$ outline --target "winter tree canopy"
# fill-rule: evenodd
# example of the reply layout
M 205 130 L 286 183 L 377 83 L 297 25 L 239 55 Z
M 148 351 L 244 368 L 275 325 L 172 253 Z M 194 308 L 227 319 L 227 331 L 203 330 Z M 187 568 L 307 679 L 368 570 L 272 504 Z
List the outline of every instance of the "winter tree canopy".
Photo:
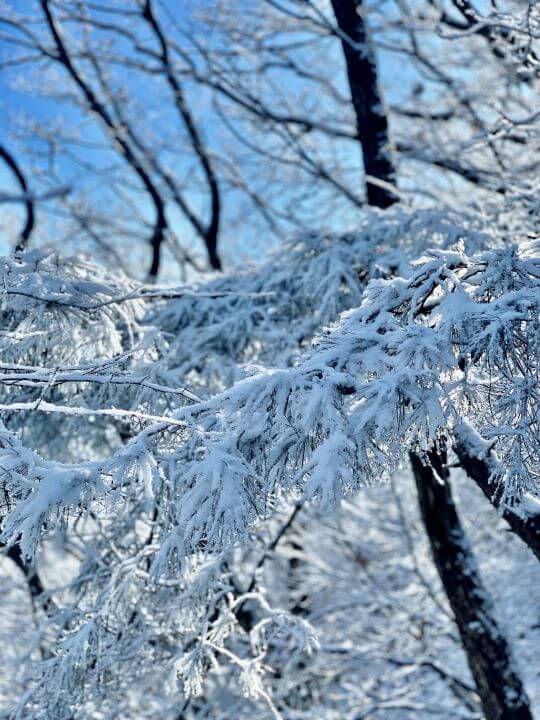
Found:
M 33 720 L 178 719 L 370 720 L 427 718 L 529 720 L 540 715 L 540 249 L 538 223 L 540 5 L 530 2 L 307 0 L 199 2 L 32 0 L 0 3 L 1 72 L 7 110 L 0 152 L 0 276 L 0 546 L 1 716 Z

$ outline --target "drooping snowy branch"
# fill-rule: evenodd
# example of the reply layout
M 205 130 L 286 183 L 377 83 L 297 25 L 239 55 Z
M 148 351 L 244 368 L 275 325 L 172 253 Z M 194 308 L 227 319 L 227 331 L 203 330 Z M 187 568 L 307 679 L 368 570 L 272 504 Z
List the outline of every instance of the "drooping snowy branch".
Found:
M 298 493 L 333 504 L 361 484 L 378 481 L 404 460 L 409 450 L 426 450 L 453 433 L 454 424 L 467 420 L 496 445 L 505 470 L 499 479 L 502 505 L 519 504 L 524 494 L 537 495 L 536 388 L 540 264 L 530 245 L 468 255 L 459 250 L 433 250 L 414 267 L 409 278 L 371 280 L 359 308 L 345 315 L 336 327 L 316 338 L 313 349 L 290 369 L 253 371 L 253 375 L 204 402 L 192 403 L 174 412 L 171 421 L 145 430 L 131 441 L 133 448 L 145 448 L 168 479 L 168 502 L 161 502 L 160 552 L 155 567 L 162 569 L 195 552 L 222 548 L 244 535 L 260 519 L 266 517 L 283 493 Z M 129 455 L 130 443 L 116 457 Z
M 261 679 L 267 659 L 283 665 L 297 633 L 302 658 L 312 645 L 309 631 L 295 618 L 269 607 L 253 582 L 239 581 L 229 568 L 230 559 L 279 521 L 284 498 L 318 506 L 322 517 L 362 484 L 379 483 L 409 455 L 455 439 L 455 430 L 467 421 L 496 447 L 503 470 L 492 478 L 502 505 L 517 516 L 537 493 L 534 414 L 540 265 L 533 244 L 485 250 L 498 239 L 437 211 L 409 214 L 398 208 L 388 213 L 369 215 L 360 231 L 344 238 L 302 239 L 261 267 L 190 289 L 143 290 L 120 278 L 107 278 L 93 267 L 40 256 L 32 266 L 27 255 L 7 260 L 6 287 L 23 293 L 5 292 L 6 350 L 0 368 L 1 405 L 5 424 L 0 433 L 3 498 L 3 541 L 17 545 L 24 556 L 38 561 L 45 540 L 64 537 L 80 562 L 58 615 L 54 609 L 48 621 L 59 655 L 52 663 L 34 668 L 38 679 L 27 707 L 62 709 L 61 695 L 45 698 L 39 687 L 46 677 L 60 693 L 77 686 L 77 703 L 100 694 L 101 666 L 109 664 L 135 682 L 144 670 L 129 666 L 129 657 L 155 657 L 171 677 L 181 676 L 185 692 L 199 692 L 203 678 L 218 664 L 229 661 L 253 694 L 266 703 Z M 75 347 L 88 325 L 93 342 L 71 356 L 48 345 L 43 323 L 57 323 L 64 347 Z M 66 440 L 82 441 L 96 444 L 91 454 L 60 451 Z M 99 331 L 108 321 L 115 326 L 114 344 L 100 344 Z M 43 416 L 58 443 L 42 440 Z M 235 342 L 243 336 L 249 317 L 249 343 Z M 407 259 L 416 253 L 424 256 L 412 266 Z M 342 320 L 324 331 L 343 309 Z M 277 618 L 278 635 L 267 635 Z M 171 681 L 171 703 L 179 688 Z M 395 250 L 399 239 L 408 251 Z M 26 341 L 24 354 L 15 348 Z
M 460 251 L 433 251 L 420 261 L 408 279 L 374 280 L 368 285 L 361 307 L 347 314 L 333 330 L 317 338 L 312 351 L 289 370 L 263 371 L 204 403 L 190 407 L 185 411 L 205 429 L 220 436 L 220 462 L 232 467 L 247 460 L 268 509 L 283 490 L 336 501 L 363 482 L 372 482 L 390 473 L 411 450 L 426 450 L 453 433 L 454 426 L 466 419 L 495 444 L 502 460 L 499 484 L 502 505 L 518 505 L 525 494 L 538 495 L 537 351 L 539 334 L 540 263 L 532 246 L 510 246 L 498 251 L 489 251 L 470 256 Z M 211 461 L 215 447 L 202 443 L 200 467 L 209 469 L 200 481 L 205 485 L 216 468 Z M 249 485 L 250 472 L 246 471 L 241 487 Z M 212 542 L 214 533 L 204 539 Z

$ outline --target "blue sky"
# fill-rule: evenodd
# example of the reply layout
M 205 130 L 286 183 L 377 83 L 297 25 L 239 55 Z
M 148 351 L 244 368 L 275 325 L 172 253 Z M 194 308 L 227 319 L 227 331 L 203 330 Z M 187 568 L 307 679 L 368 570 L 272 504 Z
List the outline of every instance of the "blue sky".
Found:
M 37 119 L 45 125 L 59 121 L 67 127 L 80 125 L 85 142 L 94 145 L 103 141 L 104 137 L 98 125 L 83 119 L 78 112 L 65 102 L 60 106 L 54 101 L 44 99 L 38 94 L 20 86 L 17 77 L 25 77 L 26 70 L 8 73 L 0 73 L 0 128 L 5 136 L 13 138 L 17 133 L 20 118 Z M 380 53 L 379 64 L 388 102 L 395 102 L 401 92 L 408 90 L 413 79 L 410 68 L 404 68 L 403 61 L 386 53 Z M 63 159 L 58 168 L 63 181 L 79 186 L 81 182 L 89 183 L 87 190 L 93 200 L 107 208 L 108 198 L 99 180 L 91 180 L 83 175 L 75 163 Z M 149 81 L 141 87 L 128 79 L 130 93 L 136 98 L 145 96 L 145 107 L 160 116 L 160 95 L 154 94 L 152 101 L 148 103 L 148 93 L 153 91 Z M 190 14 L 190 7 L 200 6 L 200 0 L 184 0 L 180 2 L 166 0 L 165 5 L 177 15 L 182 12 L 182 23 Z M 213 123 L 199 114 L 197 120 L 202 133 L 214 143 L 219 143 Z M 106 150 L 100 151 L 93 147 L 87 151 L 87 159 L 108 164 L 113 156 Z M 260 238 L 238 238 L 239 247 L 249 248 L 257 255 L 260 250 Z M 177 233 L 182 236 L 187 233 L 184 220 L 176 213 L 172 213 L 171 220 Z M 0 188 L 13 188 L 11 177 L 4 167 L 0 167 Z M 139 210 L 151 217 L 151 207 L 145 197 L 137 196 L 135 201 Z M 10 145 L 20 160 L 24 161 L 23 145 L 10 138 Z M 189 171 L 191 161 L 179 159 L 175 169 L 181 174 Z M 59 70 L 58 83 L 62 83 L 66 75 Z M 0 249 L 5 250 L 5 238 L 0 237 Z M 85 149 L 77 151 L 84 162 Z M 18 209 L 10 205 L 10 214 L 17 213 Z M 345 73 L 342 66 L 343 86 L 345 92 Z M 26 6 L 30 7 L 34 3 L 28 2 Z M 360 169 L 360 155 L 358 161 Z M 54 233 L 52 227 L 49 232 Z

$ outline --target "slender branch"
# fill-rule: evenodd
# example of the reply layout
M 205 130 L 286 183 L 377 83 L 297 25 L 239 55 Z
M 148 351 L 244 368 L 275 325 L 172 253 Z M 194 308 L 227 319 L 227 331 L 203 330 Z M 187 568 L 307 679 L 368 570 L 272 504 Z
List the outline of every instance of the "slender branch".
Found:
M 540 561 L 540 503 L 526 496 L 520 505 L 515 508 L 504 507 L 501 513 L 499 488 L 497 480 L 501 473 L 500 463 L 489 444 L 474 431 L 469 425 L 463 423 L 454 430 L 455 443 L 454 449 L 464 470 L 476 483 L 493 506 L 498 510 L 511 529 L 529 548 Z
M 165 203 L 149 174 L 127 141 L 106 107 L 99 99 L 91 87 L 78 71 L 73 62 L 62 37 L 60 30 L 52 13 L 49 0 L 40 0 L 40 5 L 56 48 L 55 60 L 64 67 L 86 100 L 90 111 L 100 118 L 114 139 L 123 156 L 142 182 L 143 186 L 152 199 L 155 211 L 155 220 L 150 242 L 152 249 L 152 261 L 149 276 L 155 278 L 159 270 L 159 263 L 160 251 L 168 226 L 165 211 Z
M 26 218 L 25 223 L 20 232 L 18 241 L 15 250 L 20 251 L 24 250 L 27 246 L 35 224 L 35 217 L 34 200 L 30 194 L 27 182 L 23 172 L 13 156 L 4 145 L 0 144 L 0 156 L 10 169 L 16 178 L 23 194 L 22 202 L 24 203 L 26 211 Z
M 166 75 L 167 81 L 172 91 L 176 106 L 190 138 L 193 149 L 200 161 L 209 188 L 211 201 L 211 211 L 210 220 L 204 231 L 204 237 L 211 266 L 217 270 L 221 270 L 221 260 L 217 250 L 221 208 L 221 201 L 217 178 L 197 127 L 188 106 L 181 86 L 173 70 L 166 38 L 154 12 L 151 0 L 144 0 L 142 15 L 154 33 L 160 48 L 160 59 Z

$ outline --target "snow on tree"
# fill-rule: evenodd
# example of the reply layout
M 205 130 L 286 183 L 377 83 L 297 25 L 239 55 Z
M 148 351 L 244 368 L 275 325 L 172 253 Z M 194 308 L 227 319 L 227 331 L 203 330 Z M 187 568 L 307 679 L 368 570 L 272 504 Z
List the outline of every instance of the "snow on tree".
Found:
M 173 10 L 148 0 L 118 4 L 41 0 L 22 10 L 2 6 L 0 42 L 8 46 L 1 68 L 33 67 L 40 94 L 70 108 L 68 120 L 16 126 L 18 139 L 31 138 L 32 149 L 3 144 L 0 154 L 18 189 L 0 198 L 22 208 L 15 254 L 2 259 L 0 354 L 0 471 L 4 565 L 0 633 L 5 640 L 0 696 L 8 718 L 384 718 L 448 717 L 529 720 L 538 701 L 536 588 L 540 540 L 537 416 L 539 257 L 535 236 L 536 196 L 538 13 L 511 0 L 479 10 L 470 2 L 367 5 L 363 0 L 208 3 L 208 9 L 184 13 L 190 28 L 178 26 Z M 116 268 L 140 271 L 137 238 L 151 243 L 150 278 L 156 280 L 164 251 L 199 272 L 199 262 L 174 237 L 177 224 L 205 245 L 211 267 L 221 269 L 221 238 L 252 233 L 247 204 L 274 235 L 300 230 L 265 261 L 179 287 L 140 286 Z M 70 218 L 52 233 L 63 252 L 25 251 L 45 212 Z M 65 228 L 71 244 L 83 237 L 113 261 L 108 271 L 81 257 L 64 257 Z M 382 89 L 379 59 L 399 60 L 398 87 Z M 228 205 L 238 203 L 242 226 L 234 225 Z
M 302 673 L 319 651 L 316 630 L 301 616 L 270 605 L 254 579 L 268 549 L 290 525 L 285 504 L 309 505 L 330 519 L 340 501 L 364 486 L 389 477 L 409 456 L 480 435 L 501 460 L 491 478 L 500 507 L 519 518 L 534 508 L 538 493 L 535 435 L 539 263 L 534 242 L 497 246 L 497 237 L 473 221 L 463 227 L 450 212 L 406 213 L 399 207 L 384 213 L 368 212 L 359 231 L 343 237 L 302 238 L 262 266 L 191 288 L 149 290 L 86 263 L 33 252 L 4 259 L 3 310 L 5 318 L 1 447 L 3 495 L 3 542 L 20 551 L 19 564 L 28 577 L 55 551 L 75 564 L 68 581 L 37 590 L 40 633 L 33 660 L 24 667 L 28 692 L 20 697 L 20 711 L 31 717 L 61 717 L 76 707 L 85 718 L 101 711 L 128 717 L 138 702 L 141 714 L 173 716 L 184 695 L 203 693 L 205 675 L 230 666 L 247 693 L 277 718 L 280 714 L 267 680 L 266 662 L 279 669 L 294 661 Z M 262 549 L 252 580 L 239 579 L 234 557 Z M 249 343 L 232 341 L 243 338 L 249 322 Z M 335 325 L 324 329 L 342 311 L 346 311 Z M 82 447 L 92 455 L 81 461 Z M 188 377 L 196 391 L 184 388 Z

